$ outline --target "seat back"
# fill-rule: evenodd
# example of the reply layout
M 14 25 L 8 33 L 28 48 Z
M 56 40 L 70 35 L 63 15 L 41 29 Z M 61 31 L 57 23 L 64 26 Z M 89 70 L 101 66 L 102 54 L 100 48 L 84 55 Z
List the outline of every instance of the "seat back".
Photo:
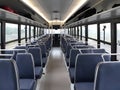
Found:
M 116 62 L 118 61 L 114 62 L 109 62 L 99 63 L 96 70 L 96 74 L 94 90 L 120 90 L 120 69 L 119 71 L 120 67 L 120 62 Z
M 93 53 L 108 53 L 104 50 L 106 49 L 93 49 L 93 51 L 92 49 Z
M 14 51 L 9 49 L 0 49 L 0 58 L 4 59 L 2 58 L 7 59 L 11 59 L 13 57 L 14 53 Z
M 71 47 L 72 49 L 71 44 L 70 46 L 68 43 L 67 47 L 66 51 L 67 49 L 66 54 L 66 58 L 69 58 Z
M 0 59 L 0 90 L 20 90 L 19 87 L 19 83 L 18 78 L 19 80 L 18 76 L 18 73 L 16 64 L 14 60 L 6 60 L 2 59 L 4 60 Z
M 47 49 L 46 51 L 46 46 L 43 44 L 41 44 L 39 45 L 41 49 L 42 57 L 46 57 Z
M 94 53 L 101 54 L 101 55 L 108 52 L 105 51 L 105 49 L 98 49 L 92 48 L 86 49 L 88 48 L 84 49 L 81 49 L 81 53 L 83 54 L 88 53 Z M 105 56 L 104 57 L 105 62 L 106 61 L 110 61 L 111 60 L 111 56 L 109 55 Z
M 42 66 L 42 60 L 41 49 L 38 47 L 29 47 L 28 52 L 32 54 L 34 59 L 35 66 Z
M 87 45 L 75 45 L 72 47 L 78 49 L 87 48 L 95 48 L 93 46 Z
M 17 46 L 13 49 L 27 49 L 27 47 L 25 46 Z
M 26 78 L 29 79 L 34 79 L 35 77 L 35 73 L 34 68 L 35 70 L 34 61 L 32 55 L 29 53 L 18 53 L 16 57 L 16 62 L 18 67 L 19 73 L 19 77 L 23 79 L 25 78 L 26 80 Z
M 94 82 L 94 77 L 96 65 L 100 62 L 104 62 L 103 61 L 101 54 L 79 54 L 76 59 L 75 74 L 75 80 L 76 84 L 78 82 Z
M 12 59 L 16 60 L 16 55 L 19 53 L 26 53 L 26 49 L 14 49 L 13 52 L 14 50 L 14 54 L 12 58 Z
M 70 42 L 71 46 L 78 45 L 85 45 L 85 43 L 81 42 L 77 42 L 79 43 L 71 43 Z
M 81 52 L 77 49 L 71 49 L 70 52 L 69 64 L 69 68 L 75 67 L 75 63 L 77 54 L 79 54 Z
M 81 48 L 81 53 L 84 53 L 82 54 L 87 53 L 93 53 L 92 49 L 84 49 L 82 50 Z

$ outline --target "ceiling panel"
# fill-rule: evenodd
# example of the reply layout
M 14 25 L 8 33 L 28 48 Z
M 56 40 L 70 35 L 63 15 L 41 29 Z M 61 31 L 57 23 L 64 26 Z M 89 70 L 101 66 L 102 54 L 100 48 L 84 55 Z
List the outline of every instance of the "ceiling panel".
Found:
M 11 0 L 11 2 L 9 2 L 6 0 L 0 0 L 0 6 L 5 5 L 12 7 L 14 10 L 18 12 L 18 14 L 24 15 L 25 17 L 25 14 L 28 18 L 28 14 L 33 20 L 35 16 L 36 18 L 36 15 L 40 15 L 45 21 L 46 19 L 46 21 L 51 23 L 54 20 L 59 20 L 63 22 L 68 14 L 68 13 L 72 11 L 74 5 L 75 6 L 76 6 L 75 2 L 76 3 L 79 1 L 83 1 L 85 0 Z M 20 2 L 22 1 L 22 3 Z
M 65 12 L 66 12 L 73 1 L 74 0 L 36 0 L 39 2 L 40 6 L 43 6 L 41 7 L 45 10 L 43 11 L 46 11 L 46 14 L 47 12 L 50 20 L 54 20 L 55 18 L 61 20 L 63 20 L 62 16 L 63 16 Z M 55 13 L 56 10 L 57 13 Z M 58 14 L 59 14 L 59 15 L 58 16 Z

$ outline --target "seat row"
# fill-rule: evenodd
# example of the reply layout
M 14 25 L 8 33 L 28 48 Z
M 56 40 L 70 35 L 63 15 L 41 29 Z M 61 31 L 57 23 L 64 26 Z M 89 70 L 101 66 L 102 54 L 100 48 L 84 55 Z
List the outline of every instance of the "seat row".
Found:
M 35 90 L 36 88 L 37 83 L 36 81 L 41 78 L 42 74 L 43 74 L 43 70 L 46 65 L 47 61 L 47 59 L 51 45 L 49 46 L 49 50 L 42 51 L 41 45 L 39 44 L 38 43 L 38 42 L 42 42 L 43 43 L 42 46 L 43 44 L 45 49 L 46 47 L 45 43 L 49 41 L 47 40 L 52 40 L 48 38 L 51 38 L 43 37 L 47 39 L 44 42 L 40 41 L 42 39 L 37 40 L 35 44 L 35 41 L 34 44 L 30 44 L 25 46 L 16 46 L 14 49 L 10 50 L 1 50 L 2 54 L 0 54 L 0 90 Z
M 65 60 L 68 67 L 68 69 L 70 77 L 71 82 L 74 86 L 74 89 L 77 90 L 118 90 L 118 88 L 120 88 L 117 83 L 118 83 L 116 77 L 118 78 L 120 74 L 119 72 L 115 72 L 117 74 L 119 74 L 114 77 L 114 70 L 117 69 L 118 66 L 116 65 L 120 65 L 120 62 L 111 62 L 111 55 L 107 53 L 104 49 L 97 49 L 92 46 L 85 44 L 87 43 L 80 42 L 76 42 L 78 41 L 74 39 L 73 40 L 71 36 L 61 36 L 61 46 L 65 55 Z M 115 77 L 115 81 L 111 82 L 107 82 L 107 81 L 108 80 L 112 81 Z M 109 77 L 106 76 L 110 74 L 110 77 L 108 76 Z M 107 83 L 101 84 L 104 82 L 106 82 Z M 109 73 L 109 74 L 106 73 L 110 72 Z M 111 85 L 110 87 L 108 86 Z

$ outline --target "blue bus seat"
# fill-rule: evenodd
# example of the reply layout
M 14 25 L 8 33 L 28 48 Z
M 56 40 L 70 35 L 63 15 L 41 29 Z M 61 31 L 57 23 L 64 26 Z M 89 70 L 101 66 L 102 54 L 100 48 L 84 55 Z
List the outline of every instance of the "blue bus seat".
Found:
M 47 54 L 48 56 L 46 46 L 43 44 L 39 44 L 40 50 L 41 48 L 42 60 L 42 65 L 44 68 L 47 62 Z
M 99 62 L 103 62 L 103 60 L 101 54 L 79 54 L 77 57 L 75 69 L 75 76 L 74 89 L 77 90 L 85 90 L 83 89 L 78 88 L 82 85 L 83 86 L 86 86 L 86 89 L 87 90 L 93 90 L 94 80 L 95 75 L 95 71 L 96 67 Z M 85 87 L 82 87 L 84 88 L 85 88 Z
M 111 61 L 113 62 L 102 62 L 97 65 L 96 73 L 95 84 L 94 83 L 95 87 L 94 85 L 95 89 L 93 90 L 120 90 L 120 69 L 119 71 L 120 67 L 120 62 L 118 61 L 113 61 L 115 62 Z
M 20 90 L 19 87 L 19 80 L 17 68 L 16 64 L 14 60 L 8 60 L 0 59 L 0 90 Z
M 77 49 L 71 49 L 70 52 L 69 65 L 69 72 L 71 83 L 74 83 L 74 79 L 75 67 L 76 57 L 78 53 L 79 55 L 80 51 Z
M 72 49 L 71 45 L 68 45 L 66 51 L 67 49 L 66 53 L 65 57 L 66 55 L 66 62 L 67 66 L 69 66 L 69 62 L 70 54 L 70 50 Z
M 36 79 L 37 79 L 41 78 L 43 70 L 42 63 L 41 49 L 38 47 L 30 47 L 28 50 L 28 52 L 32 54 L 34 60 L 35 66 L 35 71 Z
M 13 49 L 23 49 L 27 50 L 27 46 L 17 46 Z
M 35 73 L 35 68 L 33 58 L 31 54 L 29 53 L 18 53 L 16 57 L 16 62 L 18 67 L 20 82 L 20 90 L 35 90 L 36 86 Z

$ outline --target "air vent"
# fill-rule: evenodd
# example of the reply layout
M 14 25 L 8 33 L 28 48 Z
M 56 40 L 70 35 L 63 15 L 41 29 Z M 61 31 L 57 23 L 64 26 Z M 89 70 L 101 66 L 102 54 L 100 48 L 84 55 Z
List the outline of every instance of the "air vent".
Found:
M 60 20 L 60 15 L 59 11 L 53 11 L 52 14 L 52 20 Z

